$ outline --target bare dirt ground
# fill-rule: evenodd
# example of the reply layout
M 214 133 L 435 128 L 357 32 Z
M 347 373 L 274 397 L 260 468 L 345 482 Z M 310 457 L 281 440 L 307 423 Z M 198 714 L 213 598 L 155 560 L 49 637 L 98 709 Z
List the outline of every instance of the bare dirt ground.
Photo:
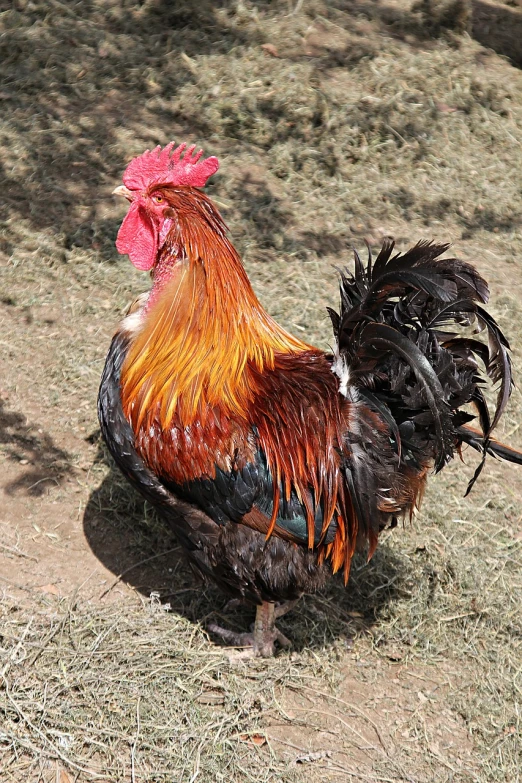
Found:
M 522 473 L 492 460 L 469 498 L 462 497 L 477 460 L 469 453 L 434 479 L 416 522 L 386 536 L 371 563 L 357 562 L 347 590 L 335 579 L 324 593 L 306 599 L 280 624 L 295 646 L 275 659 L 233 665 L 203 630 L 211 615 L 244 629 L 250 621 L 249 611 L 224 612 L 225 597 L 195 581 L 171 535 L 113 469 L 100 442 L 95 406 L 97 385 L 110 337 L 125 305 L 149 283 L 113 247 L 124 209 L 110 194 L 129 159 L 158 142 L 193 140 L 221 158 L 221 170 L 209 190 L 220 205 L 261 300 L 289 329 L 326 348 L 330 338 L 325 306 L 337 302 L 335 265 L 349 264 L 349 246 L 394 236 L 401 248 L 421 237 L 452 241 L 455 253 L 474 262 L 492 283 L 492 312 L 512 339 L 514 365 L 522 368 L 522 187 L 522 11 L 517 3 L 474 2 L 469 36 L 435 23 L 405 2 L 179 2 L 19 0 L 1 6 L 1 160 L 3 225 L 0 246 L 0 778 L 7 783 L 257 781 L 408 781 L 417 783 L 521 780 L 522 562 Z M 521 397 L 516 390 L 499 435 L 520 447 Z

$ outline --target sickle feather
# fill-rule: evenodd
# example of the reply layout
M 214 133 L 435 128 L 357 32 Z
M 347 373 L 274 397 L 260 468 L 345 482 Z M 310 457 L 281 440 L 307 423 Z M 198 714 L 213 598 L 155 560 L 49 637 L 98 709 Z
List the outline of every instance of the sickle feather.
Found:
M 433 417 L 438 443 L 437 454 L 435 465 L 437 471 L 441 469 L 451 457 L 453 452 L 451 415 L 449 407 L 445 399 L 444 390 L 435 371 L 430 363 L 418 347 L 413 342 L 389 325 L 373 323 L 364 327 L 360 338 L 361 342 L 368 343 L 375 347 L 396 353 L 408 363 L 425 392 L 428 405 Z

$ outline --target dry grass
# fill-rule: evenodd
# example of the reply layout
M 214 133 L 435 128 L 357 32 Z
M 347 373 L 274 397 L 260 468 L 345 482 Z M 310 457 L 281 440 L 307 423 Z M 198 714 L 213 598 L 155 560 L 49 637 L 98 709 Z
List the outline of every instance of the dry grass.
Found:
M 4 468 L 0 587 L 4 591 L 0 617 L 0 765 L 4 781 L 204 781 L 520 781 L 522 542 L 520 473 L 492 461 L 470 498 L 462 497 L 472 466 L 453 466 L 430 485 L 423 512 L 412 526 L 389 535 L 370 564 L 358 563 L 347 591 L 336 581 L 281 622 L 295 649 L 273 660 L 233 666 L 202 630 L 207 617 L 220 612 L 225 600 L 211 587 L 201 590 L 185 567 L 171 535 L 107 463 L 98 440 L 94 398 L 105 351 L 120 310 L 146 283 L 114 249 L 113 241 L 124 209 L 109 196 L 128 160 L 146 146 L 184 138 L 200 142 L 222 162 L 212 187 L 263 302 L 287 327 L 326 347 L 330 339 L 324 305 L 337 301 L 334 265 L 348 262 L 347 246 L 391 234 L 403 245 L 424 236 L 453 241 L 458 254 L 476 263 L 492 282 L 494 312 L 513 341 L 515 364 L 521 367 L 522 74 L 507 59 L 521 26 L 519 11 L 500 4 L 490 7 L 505 28 L 496 36 L 476 22 L 472 38 L 446 33 L 435 39 L 405 4 L 330 2 L 195 3 L 17 1 L 1 15 L 4 119 L 0 139 L 5 219 L 1 235 L 0 314 L 5 355 L 1 360 L 0 445 Z M 520 445 L 521 400 L 516 392 L 502 434 Z M 245 628 L 248 613 L 226 615 L 227 622 Z
M 326 674 L 327 664 L 320 665 L 311 655 L 300 655 L 295 662 L 283 658 L 270 666 L 269 676 L 262 662 L 249 667 L 248 671 L 235 671 L 228 666 L 220 649 L 212 649 L 196 626 L 185 619 L 167 613 L 156 598 L 124 614 L 117 605 L 108 610 L 84 606 L 73 599 L 55 607 L 39 606 L 29 620 L 14 617 L 6 626 L 7 639 L 20 640 L 6 666 L 4 695 L 6 715 L 1 738 L 14 757 L 4 768 L 4 780 L 18 780 L 26 754 L 34 755 L 44 770 L 46 759 L 59 759 L 68 769 L 94 779 L 124 780 L 134 776 L 143 780 L 188 780 L 200 775 L 202 780 L 242 780 L 242 765 L 248 765 L 250 779 L 271 781 L 276 774 L 285 774 L 285 765 L 265 753 L 254 753 L 246 740 L 241 747 L 241 735 L 250 736 L 264 731 L 263 713 L 278 711 L 273 689 L 285 683 L 296 683 Z M 24 668 L 29 678 L 16 675 Z M 299 779 L 290 773 L 286 779 Z

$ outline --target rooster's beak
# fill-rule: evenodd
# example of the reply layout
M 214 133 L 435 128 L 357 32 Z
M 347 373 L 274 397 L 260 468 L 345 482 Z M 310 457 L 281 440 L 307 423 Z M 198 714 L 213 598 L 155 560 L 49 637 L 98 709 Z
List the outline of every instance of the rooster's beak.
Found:
M 112 195 L 123 196 L 129 201 L 133 201 L 134 197 L 133 193 L 125 186 L 122 185 L 117 187 L 112 191 Z

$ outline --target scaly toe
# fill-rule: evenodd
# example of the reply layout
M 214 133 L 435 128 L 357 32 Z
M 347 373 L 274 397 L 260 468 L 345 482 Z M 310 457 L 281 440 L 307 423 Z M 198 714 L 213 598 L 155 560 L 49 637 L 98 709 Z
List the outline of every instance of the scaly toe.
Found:
M 277 628 L 275 629 L 276 635 L 275 640 L 278 642 L 281 647 L 285 648 L 289 648 L 292 646 L 292 642 L 278 629 Z
M 275 620 L 285 615 L 294 608 L 297 603 L 298 603 L 299 599 L 295 599 L 282 602 L 275 604 L 274 613 Z
M 253 647 L 253 633 L 244 633 L 234 632 L 215 623 L 208 623 L 206 627 L 208 631 L 222 639 L 226 644 L 237 647 Z

